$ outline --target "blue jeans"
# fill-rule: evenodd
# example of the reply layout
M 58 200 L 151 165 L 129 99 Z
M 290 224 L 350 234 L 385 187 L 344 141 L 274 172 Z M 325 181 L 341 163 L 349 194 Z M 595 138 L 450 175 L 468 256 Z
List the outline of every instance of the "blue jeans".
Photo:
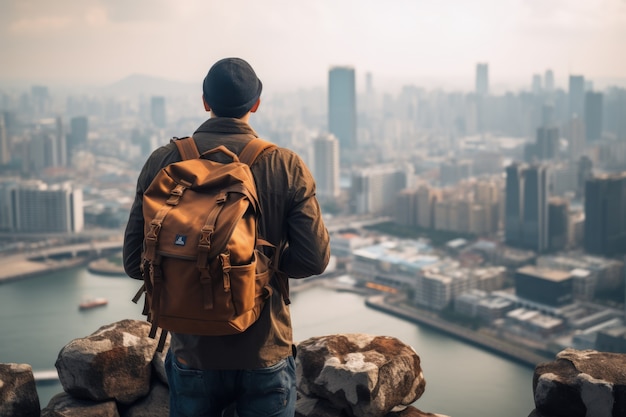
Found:
M 170 417 L 221 417 L 223 409 L 235 402 L 238 417 L 293 417 L 295 413 L 296 389 L 295 361 L 293 357 L 289 357 L 268 368 L 249 370 L 197 370 L 181 364 L 169 350 L 164 361 L 170 392 Z

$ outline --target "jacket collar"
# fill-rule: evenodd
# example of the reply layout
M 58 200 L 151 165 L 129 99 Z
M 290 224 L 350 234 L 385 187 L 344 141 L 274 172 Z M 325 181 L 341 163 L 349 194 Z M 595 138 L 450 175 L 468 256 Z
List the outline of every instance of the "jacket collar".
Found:
M 195 133 L 213 133 L 236 134 L 249 134 L 258 137 L 257 134 L 251 126 L 247 123 L 235 118 L 217 117 L 212 117 L 204 122 L 196 131 Z

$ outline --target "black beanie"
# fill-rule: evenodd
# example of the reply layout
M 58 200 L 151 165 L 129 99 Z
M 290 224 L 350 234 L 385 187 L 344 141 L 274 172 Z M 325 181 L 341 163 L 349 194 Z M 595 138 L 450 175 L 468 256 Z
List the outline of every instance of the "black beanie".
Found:
M 224 58 L 213 65 L 204 80 L 203 85 L 203 91 L 204 99 L 217 116 L 239 118 L 246 114 L 252 107 L 260 96 L 262 89 L 262 84 L 251 66 L 245 61 L 239 58 Z

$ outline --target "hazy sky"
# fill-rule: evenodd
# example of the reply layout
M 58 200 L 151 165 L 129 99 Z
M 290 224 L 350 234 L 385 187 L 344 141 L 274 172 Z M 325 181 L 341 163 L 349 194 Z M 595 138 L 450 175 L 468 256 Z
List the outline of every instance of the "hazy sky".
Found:
M 568 74 L 581 74 L 591 79 L 602 77 L 626 77 L 626 0 L 214 0 L 0 0 L 0 80 L 25 80 L 33 82 L 111 83 L 136 72 L 185 82 L 201 80 L 212 63 L 225 56 L 240 56 L 251 63 L 267 86 L 276 89 L 298 85 L 325 85 L 329 66 L 350 65 L 356 67 L 358 83 L 369 70 L 376 84 L 377 80 L 453 80 L 472 86 L 476 62 L 488 62 L 492 85 L 515 80 L 530 84 L 531 75 L 552 68 L 558 84 L 564 87 Z

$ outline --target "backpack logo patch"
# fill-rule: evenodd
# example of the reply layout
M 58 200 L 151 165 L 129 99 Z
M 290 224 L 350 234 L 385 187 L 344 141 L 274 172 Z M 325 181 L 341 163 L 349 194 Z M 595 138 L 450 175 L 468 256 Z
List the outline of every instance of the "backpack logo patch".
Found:
M 179 235 L 177 234 L 175 239 L 174 244 L 178 246 L 185 246 L 187 237 L 186 235 Z

